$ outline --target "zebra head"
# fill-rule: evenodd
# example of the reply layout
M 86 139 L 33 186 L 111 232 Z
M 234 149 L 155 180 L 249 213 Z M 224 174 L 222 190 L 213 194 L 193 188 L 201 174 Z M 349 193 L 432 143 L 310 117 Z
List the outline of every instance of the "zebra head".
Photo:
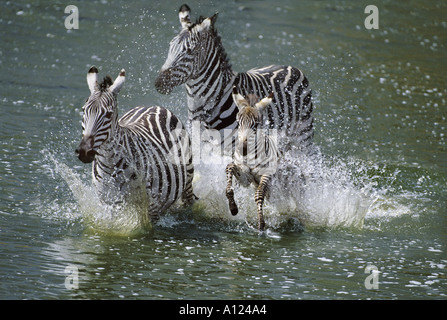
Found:
M 252 133 L 256 133 L 259 125 L 262 124 L 262 118 L 263 112 L 267 106 L 271 103 L 273 97 L 273 93 L 270 93 L 269 96 L 264 98 L 260 100 L 254 95 L 249 95 L 247 100 L 238 92 L 237 87 L 233 87 L 233 91 L 232 96 L 235 103 L 239 110 L 237 114 L 236 119 L 238 123 L 238 140 L 242 147 L 244 152 L 243 151 L 244 156 L 247 152 L 247 142 L 248 138 Z
M 80 144 L 76 151 L 80 160 L 85 163 L 91 163 L 94 159 L 98 149 L 112 134 L 116 127 L 118 122 L 117 105 L 117 101 L 116 97 L 124 83 L 125 79 L 125 71 L 123 68 L 114 82 L 109 76 L 105 77 L 102 83 L 98 83 L 97 79 L 98 75 L 98 69 L 93 65 L 89 70 L 87 76 L 87 81 L 90 91 L 90 95 L 83 107 L 83 120 L 82 122 L 83 136 Z
M 157 91 L 164 94 L 168 94 L 176 87 L 184 83 L 198 74 L 203 67 L 206 66 L 207 55 L 212 52 L 213 40 L 216 36 L 214 25 L 217 18 L 217 13 L 209 18 L 200 17 L 194 25 L 190 21 L 190 8 L 186 5 L 182 5 L 179 12 L 179 18 L 182 29 L 178 35 L 171 40 L 168 55 L 166 60 L 160 71 L 155 83 Z

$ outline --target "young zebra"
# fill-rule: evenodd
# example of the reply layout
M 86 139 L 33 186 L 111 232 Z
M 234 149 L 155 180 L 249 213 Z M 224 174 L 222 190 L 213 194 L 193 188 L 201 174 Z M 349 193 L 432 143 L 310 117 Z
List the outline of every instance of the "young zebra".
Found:
M 177 86 L 186 84 L 187 100 L 190 121 L 200 121 L 204 129 L 215 129 L 221 131 L 222 141 L 232 137 L 237 125 L 236 116 L 238 110 L 231 96 L 232 86 L 237 86 L 242 94 L 246 96 L 251 93 L 262 97 L 273 91 L 272 101 L 268 107 L 268 115 L 264 120 L 269 127 L 279 129 L 284 137 L 281 142 L 288 146 L 288 138 L 304 150 L 308 150 L 313 138 L 312 92 L 307 79 L 301 71 L 295 67 L 273 65 L 261 68 L 257 68 L 241 73 L 235 73 L 232 69 L 222 44 L 221 39 L 214 26 L 217 18 L 217 14 L 207 18 L 200 17 L 195 24 L 190 22 L 190 9 L 186 4 L 180 8 L 179 17 L 182 28 L 179 34 L 171 40 L 167 58 L 155 82 L 156 89 L 161 93 L 168 94 Z
M 264 199 L 268 197 L 271 180 L 277 169 L 278 161 L 279 156 L 275 139 L 268 135 L 265 135 L 261 127 L 263 111 L 271 102 L 273 93 L 259 101 L 256 96 L 251 95 L 248 100 L 238 93 L 236 87 L 234 87 L 232 96 L 239 111 L 237 115 L 238 129 L 238 140 L 233 162 L 227 165 L 226 170 L 227 182 L 226 193 L 229 203 L 230 212 L 235 216 L 238 212 L 238 208 L 234 199 L 234 192 L 232 186 L 232 177 L 235 176 L 242 185 L 247 186 L 252 183 L 256 186 L 255 201 L 257 205 L 258 221 L 258 227 L 260 231 L 264 230 L 265 224 L 263 216 L 263 207 Z
M 97 82 L 98 70 L 93 65 L 88 72 L 87 77 L 88 86 L 91 94 L 83 107 L 83 119 L 82 123 L 83 133 L 82 141 L 76 151 L 80 160 L 85 163 L 93 162 L 92 169 L 93 180 L 102 198 L 106 202 L 117 203 L 131 199 L 132 193 L 145 187 L 148 203 L 148 215 L 153 222 L 180 197 L 188 204 L 194 199 L 192 186 L 193 172 L 194 171 L 189 136 L 178 118 L 168 110 L 161 107 L 137 107 L 129 111 L 118 120 L 117 95 L 125 82 L 125 73 L 123 69 L 114 82 L 109 76 L 105 77 L 102 83 Z

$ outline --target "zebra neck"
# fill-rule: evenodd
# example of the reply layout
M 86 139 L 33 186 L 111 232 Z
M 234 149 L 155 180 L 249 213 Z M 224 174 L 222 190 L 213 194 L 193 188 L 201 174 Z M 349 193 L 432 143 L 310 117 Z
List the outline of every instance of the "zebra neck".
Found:
M 111 136 L 106 140 L 97 151 L 96 160 L 96 164 L 101 163 L 103 167 L 108 168 L 112 170 L 115 165 L 114 160 L 118 152 L 118 147 L 121 143 L 125 134 L 125 130 L 121 126 L 117 124 L 114 131 L 113 130 Z
M 213 111 L 217 111 L 221 110 L 221 106 L 230 99 L 232 99 L 231 94 L 233 85 L 235 81 L 237 74 L 233 72 L 227 61 L 220 61 L 217 54 L 216 60 L 209 63 L 208 68 L 204 68 L 194 79 L 190 79 L 186 83 L 187 98 L 189 113 L 189 117 L 191 121 L 197 120 L 206 122 L 208 124 L 212 123 L 215 118 L 219 116 L 217 112 L 214 115 Z

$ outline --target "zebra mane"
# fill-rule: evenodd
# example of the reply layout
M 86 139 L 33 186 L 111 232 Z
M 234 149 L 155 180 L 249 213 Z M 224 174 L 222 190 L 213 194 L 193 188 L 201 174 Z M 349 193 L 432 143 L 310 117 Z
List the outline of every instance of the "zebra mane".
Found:
M 99 88 L 101 92 L 103 92 L 107 90 L 113 83 L 113 81 L 111 77 L 107 75 L 107 76 L 103 78 L 103 81 L 99 84 Z
M 226 68 L 231 69 L 231 64 L 223 46 L 222 43 L 221 37 L 217 34 L 217 31 L 214 32 L 216 33 L 213 33 L 215 41 L 216 47 L 220 48 L 219 52 L 221 59 L 221 60 L 223 63 L 223 67 Z
M 222 40 L 215 27 L 213 23 L 212 23 L 209 29 L 210 32 L 214 40 L 216 48 L 219 48 L 219 54 L 222 62 L 223 61 L 224 62 L 223 67 L 231 69 L 231 64 L 228 57 L 222 44 Z M 191 32 L 194 28 L 194 27 L 201 24 L 208 17 L 200 16 L 201 17 L 197 18 L 195 23 L 191 24 L 187 29 Z

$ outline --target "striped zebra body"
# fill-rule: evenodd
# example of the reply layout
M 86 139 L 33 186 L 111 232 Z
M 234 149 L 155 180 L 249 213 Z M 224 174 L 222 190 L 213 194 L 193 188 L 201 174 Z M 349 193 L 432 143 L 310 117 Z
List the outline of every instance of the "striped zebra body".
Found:
M 272 136 L 266 135 L 261 127 L 263 109 L 272 101 L 272 95 L 259 101 L 252 99 L 249 102 L 240 95 L 235 88 L 232 96 L 239 110 L 237 115 L 238 129 L 238 135 L 237 146 L 234 155 L 234 161 L 226 166 L 227 183 L 226 190 L 226 195 L 228 199 L 230 211 L 234 216 L 239 212 L 234 197 L 234 192 L 232 186 L 232 177 L 235 176 L 240 183 L 245 186 L 252 184 L 256 187 L 255 197 L 255 201 L 257 205 L 258 221 L 258 227 L 260 231 L 264 230 L 265 224 L 263 214 L 263 205 L 264 201 L 268 196 L 272 178 L 276 172 L 279 159 L 279 155 L 277 147 L 277 141 Z
M 185 83 L 186 89 L 190 121 L 200 121 L 204 129 L 215 129 L 221 131 L 224 138 L 231 138 L 237 126 L 236 115 L 238 111 L 231 95 L 233 86 L 237 87 L 242 95 L 254 94 L 261 97 L 273 91 L 273 98 L 267 110 L 267 116 L 264 120 L 264 125 L 269 128 L 279 129 L 282 136 L 289 138 L 305 149 L 312 143 L 313 131 L 313 107 L 311 99 L 312 93 L 308 80 L 300 70 L 291 66 L 281 66 L 273 65 L 261 68 L 255 68 L 243 73 L 237 73 L 233 72 L 222 44 L 221 39 L 214 27 L 217 15 L 205 19 L 201 18 L 194 25 L 189 22 L 189 11 L 186 20 L 181 18 L 183 28 L 179 35 L 171 41 L 169 53 L 165 63 L 162 67 L 155 84 L 158 91 L 162 93 L 170 93 L 174 87 Z M 185 9 L 183 5 L 179 17 L 185 17 Z M 288 139 L 282 139 L 282 143 Z
M 77 151 L 80 160 L 86 163 L 92 162 L 92 172 L 93 180 L 103 200 L 113 204 L 132 199 L 133 194 L 142 189 L 146 191 L 148 206 L 148 214 L 152 221 L 156 221 L 161 213 L 165 212 L 176 200 L 181 199 L 189 204 L 193 199 L 192 180 L 194 171 L 189 136 L 179 119 L 167 109 L 158 106 L 148 107 L 137 107 L 129 111 L 118 120 L 116 96 L 124 80 L 124 70 L 114 83 L 105 79 L 101 86 L 96 83 L 97 68 L 91 67 L 87 77 L 91 91 L 91 95 L 84 106 L 83 131 L 83 138 Z

